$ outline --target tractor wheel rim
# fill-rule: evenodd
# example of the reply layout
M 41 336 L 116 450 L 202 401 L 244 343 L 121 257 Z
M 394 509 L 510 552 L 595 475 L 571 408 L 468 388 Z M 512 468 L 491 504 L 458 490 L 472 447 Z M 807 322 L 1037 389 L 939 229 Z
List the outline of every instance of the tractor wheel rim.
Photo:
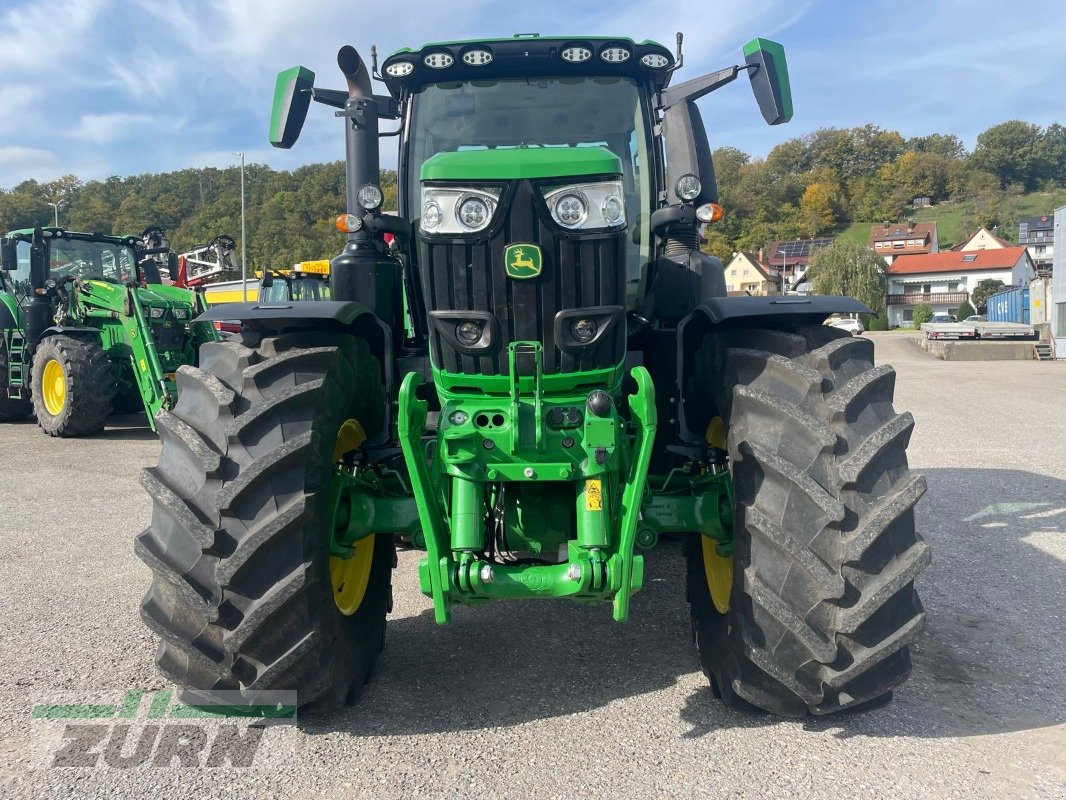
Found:
M 371 534 L 354 543 L 354 553 L 349 557 L 329 556 L 329 568 L 335 605 L 340 613 L 345 616 L 354 615 L 359 609 L 364 599 L 369 582 L 373 560 L 375 535 Z M 366 438 L 366 434 L 358 421 L 350 418 L 342 424 L 336 438 L 332 462 L 336 465 L 344 455 L 359 448 Z
M 717 551 L 717 542 L 705 536 L 700 536 L 705 576 L 712 602 L 719 613 L 726 614 L 729 609 L 733 578 L 733 556 L 721 556 Z M 710 421 L 705 434 L 706 441 L 713 447 L 723 450 L 727 449 L 727 429 L 721 417 L 717 416 Z
M 65 405 L 67 394 L 67 384 L 65 371 L 60 363 L 54 358 L 47 361 L 43 370 L 41 382 L 42 395 L 46 411 L 53 417 L 61 414 Z

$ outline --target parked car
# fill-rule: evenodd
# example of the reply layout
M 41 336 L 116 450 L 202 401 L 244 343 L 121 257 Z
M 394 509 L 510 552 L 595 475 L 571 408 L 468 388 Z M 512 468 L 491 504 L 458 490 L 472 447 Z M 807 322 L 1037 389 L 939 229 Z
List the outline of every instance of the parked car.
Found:
M 929 322 L 936 324 L 940 324 L 957 323 L 958 321 L 955 315 L 944 313 L 935 313 Z
M 987 322 L 987 315 L 972 315 L 963 320 L 967 323 Z
M 853 336 L 861 335 L 865 332 L 865 328 L 860 320 L 852 318 L 841 318 L 843 319 L 830 320 L 827 325 L 849 332 Z

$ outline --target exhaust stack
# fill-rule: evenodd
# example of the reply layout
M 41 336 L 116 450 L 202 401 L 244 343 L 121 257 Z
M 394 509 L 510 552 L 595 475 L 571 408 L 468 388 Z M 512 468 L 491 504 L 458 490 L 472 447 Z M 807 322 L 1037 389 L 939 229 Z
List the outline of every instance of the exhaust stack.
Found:
M 379 108 L 373 94 L 369 73 L 364 61 L 353 47 L 346 45 L 338 51 L 337 63 L 346 80 L 348 95 L 342 114 L 346 121 L 346 211 L 361 217 L 366 211 L 359 207 L 356 197 L 359 188 L 368 183 L 379 184 L 380 178 L 379 143 Z M 361 241 L 367 239 L 367 231 L 361 230 L 349 235 L 349 241 Z

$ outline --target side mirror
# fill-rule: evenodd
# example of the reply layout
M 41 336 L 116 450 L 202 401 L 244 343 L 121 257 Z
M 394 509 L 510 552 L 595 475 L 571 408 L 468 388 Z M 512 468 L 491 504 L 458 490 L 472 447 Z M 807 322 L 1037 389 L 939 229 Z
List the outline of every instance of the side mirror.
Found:
M 6 238 L 0 239 L 0 269 L 7 271 L 16 271 L 18 266 L 17 259 L 17 244 L 15 240 Z
M 274 284 L 273 273 L 268 270 L 263 272 L 261 280 L 261 284 L 262 288 L 271 288 Z
M 297 140 L 301 131 L 310 105 L 315 73 L 301 66 L 297 66 L 281 72 L 277 75 L 269 132 L 269 141 L 273 146 L 287 149 L 292 147 Z
M 780 44 L 767 39 L 755 38 L 744 47 L 744 54 L 753 91 L 765 121 L 771 126 L 787 122 L 792 118 L 793 110 L 791 92 L 784 49 Z

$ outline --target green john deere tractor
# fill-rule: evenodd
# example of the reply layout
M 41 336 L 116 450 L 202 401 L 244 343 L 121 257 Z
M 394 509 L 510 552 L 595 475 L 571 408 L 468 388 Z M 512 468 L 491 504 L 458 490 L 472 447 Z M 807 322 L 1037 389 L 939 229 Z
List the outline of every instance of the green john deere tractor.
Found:
M 73 232 L 54 227 L 14 231 L 2 240 L 0 267 L 0 421 L 15 421 L 34 411 L 40 427 L 51 436 L 79 436 L 99 431 L 110 414 L 143 411 L 154 429 L 154 414 L 175 401 L 174 373 L 180 365 L 195 363 L 200 343 L 216 338 L 211 324 L 193 324 L 191 320 L 203 307 L 192 292 L 160 284 L 151 256 L 155 252 L 136 237 L 118 237 Z
M 240 318 L 242 340 L 204 344 L 199 367 L 178 369 L 179 403 L 159 416 L 163 454 L 143 480 L 155 503 L 150 524 L 135 549 L 155 573 L 141 615 L 160 638 L 158 666 L 193 698 L 264 689 L 297 690 L 300 705 L 325 709 L 359 693 L 384 642 L 397 535 L 424 549 L 417 577 L 440 625 L 460 606 L 539 597 L 605 605 L 623 623 L 644 580 L 643 554 L 667 534 L 683 538 L 688 599 L 697 654 L 715 691 L 728 706 L 790 714 L 824 714 L 881 702 L 910 672 L 908 649 L 925 616 L 912 584 L 930 553 L 914 529 L 913 508 L 925 486 L 906 466 L 912 417 L 892 410 L 894 371 L 873 364 L 872 343 L 821 324 L 831 313 L 870 313 L 860 302 L 844 297 L 726 297 L 722 263 L 699 250 L 699 229 L 721 215 L 708 142 L 695 100 L 747 73 L 767 123 L 787 122 L 792 106 L 784 54 L 779 44 L 757 38 L 745 48 L 745 63 L 670 86 L 681 56 L 659 44 L 626 39 L 521 37 L 444 43 L 393 53 L 380 66 L 387 94 L 373 94 L 378 67 L 344 46 L 337 57 L 347 90 L 317 89 L 312 72 L 297 66 L 278 75 L 270 138 L 276 147 L 294 144 L 312 99 L 337 109 L 346 130 L 347 245 L 331 263 L 331 301 L 219 306 L 201 319 Z M 398 121 L 399 216 L 382 215 L 378 151 L 381 119 Z

